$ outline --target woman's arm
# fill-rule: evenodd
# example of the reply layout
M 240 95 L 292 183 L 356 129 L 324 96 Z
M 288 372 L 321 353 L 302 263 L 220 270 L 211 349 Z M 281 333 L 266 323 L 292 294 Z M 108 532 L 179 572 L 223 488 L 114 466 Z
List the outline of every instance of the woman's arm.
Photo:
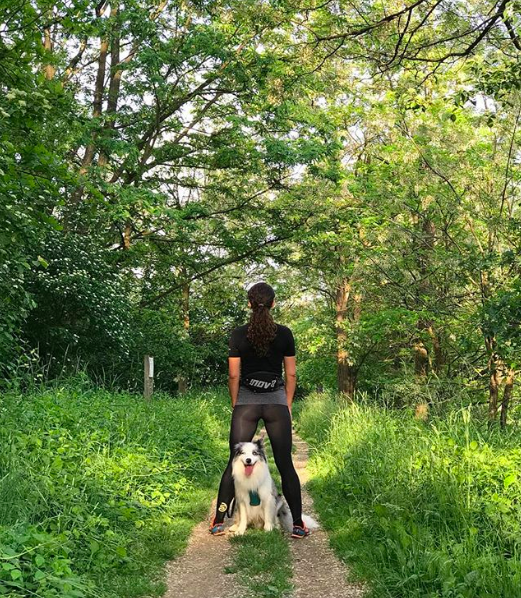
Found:
M 229 371 L 228 386 L 231 400 L 232 404 L 233 409 L 237 400 L 239 388 L 240 374 L 240 367 L 241 357 L 229 357 Z
M 292 408 L 292 404 L 296 387 L 296 356 L 285 356 L 284 359 L 285 381 L 285 385 L 288 407 L 291 414 Z

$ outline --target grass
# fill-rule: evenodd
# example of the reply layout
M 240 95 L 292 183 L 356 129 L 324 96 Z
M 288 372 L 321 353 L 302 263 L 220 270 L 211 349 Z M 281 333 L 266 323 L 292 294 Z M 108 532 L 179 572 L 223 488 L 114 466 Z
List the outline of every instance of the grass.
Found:
M 227 573 L 238 573 L 239 581 L 245 590 L 245 597 L 266 598 L 284 598 L 291 594 L 293 587 L 291 582 L 292 574 L 292 561 L 288 541 L 278 529 L 267 533 L 263 530 L 249 529 L 245 535 L 232 537 L 230 541 L 234 549 L 234 565 L 228 568 Z
M 225 392 L 194 393 L 175 399 L 159 395 L 150 404 L 133 395 L 96 390 L 80 382 L 22 395 L 12 392 L 0 396 L 0 595 L 48 598 L 125 598 L 161 595 L 164 591 L 164 562 L 182 553 L 193 525 L 205 517 L 228 457 L 229 400 Z M 344 405 L 331 395 L 313 395 L 294 405 L 296 428 L 309 443 L 312 479 L 307 484 L 336 552 L 370 585 L 373 598 L 519 598 L 521 585 L 521 445 L 519 429 L 488 430 L 481 415 L 468 408 L 451 410 L 426 422 L 415 420 L 410 410 L 389 410 L 369 404 Z M 292 592 L 289 541 L 279 532 L 249 530 L 245 536 L 232 539 L 235 555 L 233 566 L 247 596 L 286 597 Z M 280 481 L 267 440 L 270 468 L 280 489 Z
M 150 404 L 133 395 L 95 390 L 84 385 L 65 385 L 24 395 L 13 393 L 0 396 L 0 576 L 0 595 L 72 598 L 104 598 L 158 596 L 165 591 L 163 572 L 164 562 L 182 553 L 193 525 L 205 517 L 228 456 L 229 400 L 224 393 L 194 393 L 175 399 L 158 395 Z
M 206 515 L 228 457 L 228 441 L 230 413 L 229 400 L 225 391 L 195 392 L 175 399 L 159 394 L 148 404 L 139 396 L 94 389 L 80 379 L 26 394 L 11 392 L 0 397 L 0 594 L 11 597 L 32 596 L 43 598 L 131 598 L 159 596 L 165 591 L 164 562 L 184 552 L 192 527 Z M 291 592 L 291 559 L 287 539 L 278 531 L 249 530 L 245 536 L 231 539 L 234 549 L 234 568 L 247 596 L 282 598 Z M 280 476 L 274 463 L 270 442 L 265 438 L 271 473 L 280 489 Z
M 481 416 L 477 417 L 470 408 L 458 409 L 426 422 L 417 421 L 410 410 L 393 411 L 369 405 L 344 405 L 332 396 L 316 395 L 308 398 L 299 408 L 297 414 L 299 433 L 311 444 L 311 478 L 308 486 L 318 511 L 339 556 L 351 566 L 357 576 L 368 581 L 374 598 L 518 598 L 521 594 L 521 532 L 519 524 L 521 512 L 521 482 L 519 475 L 521 464 L 520 433 L 515 428 L 505 433 L 487 430 Z

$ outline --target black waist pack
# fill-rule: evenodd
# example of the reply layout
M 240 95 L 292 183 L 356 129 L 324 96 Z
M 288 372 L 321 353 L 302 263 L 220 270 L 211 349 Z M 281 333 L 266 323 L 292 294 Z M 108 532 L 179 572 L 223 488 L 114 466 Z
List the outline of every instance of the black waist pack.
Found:
M 273 372 L 259 371 L 247 375 L 241 379 L 241 385 L 255 393 L 262 393 L 273 392 L 284 386 L 282 378 Z

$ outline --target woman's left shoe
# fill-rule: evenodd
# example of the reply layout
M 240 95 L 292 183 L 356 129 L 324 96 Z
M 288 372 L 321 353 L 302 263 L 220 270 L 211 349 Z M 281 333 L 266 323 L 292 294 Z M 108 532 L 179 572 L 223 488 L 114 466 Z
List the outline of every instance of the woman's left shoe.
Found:
M 214 517 L 211 524 L 210 525 L 209 532 L 213 535 L 223 535 L 227 532 L 224 531 L 224 522 L 216 522 Z
M 303 538 L 309 535 L 310 531 L 305 524 L 303 522 L 303 526 L 293 525 L 293 530 L 291 536 L 293 538 Z

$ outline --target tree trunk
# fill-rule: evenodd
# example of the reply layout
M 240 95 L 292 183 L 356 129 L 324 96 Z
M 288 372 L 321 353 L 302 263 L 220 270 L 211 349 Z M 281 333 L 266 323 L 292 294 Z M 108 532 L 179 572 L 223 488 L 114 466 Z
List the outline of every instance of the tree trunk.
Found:
M 190 314 L 189 310 L 190 304 L 190 287 L 189 282 L 185 282 L 182 287 L 182 306 L 183 326 L 187 334 L 189 333 L 190 323 Z M 181 375 L 178 378 L 178 390 L 179 394 L 183 394 L 187 392 L 188 386 L 188 380 L 185 376 Z
M 432 291 L 429 276 L 429 267 L 432 257 L 435 241 L 435 227 L 432 221 L 426 216 L 422 218 L 421 225 L 417 216 L 413 214 L 413 221 L 416 226 L 419 241 L 415 241 L 417 248 L 416 260 L 420 278 L 417 290 L 418 296 L 418 304 L 422 308 L 423 297 L 428 297 L 432 295 Z M 413 342 L 414 364 L 414 368 L 416 376 L 423 377 L 427 376 L 429 368 L 429 353 L 423 339 L 425 330 L 431 335 L 432 323 L 429 319 L 419 318 L 416 327 L 418 333 Z
M 112 36 L 111 47 L 110 54 L 111 52 L 110 80 L 107 101 L 107 106 L 105 114 L 109 116 L 109 120 L 105 123 L 105 128 L 109 130 L 114 128 L 115 124 L 115 117 L 120 90 L 122 71 L 120 67 L 120 33 L 118 24 L 116 23 Z M 98 165 L 102 167 L 106 165 L 109 157 L 107 151 L 101 151 L 98 161 Z M 116 20 L 119 13 L 119 7 L 116 3 L 111 9 L 111 19 Z
M 496 420 L 498 407 L 498 401 L 500 382 L 500 373 L 498 365 L 498 355 L 492 350 L 488 361 L 489 381 L 489 405 L 488 412 L 489 426 Z M 487 339 L 487 345 L 492 349 L 494 344 L 493 339 Z
M 106 67 L 109 42 L 107 38 L 100 39 L 100 49 L 98 61 L 98 66 L 95 85 L 93 101 L 93 119 L 100 118 L 102 114 Z M 79 172 L 80 177 L 85 175 L 94 158 L 96 146 L 95 141 L 97 137 L 96 132 L 93 132 L 90 143 L 86 146 Z M 81 202 L 84 190 L 84 185 L 79 185 L 71 195 L 71 200 L 72 204 L 77 204 Z M 96 10 L 96 14 L 97 18 L 101 18 L 105 9 L 105 4 L 99 4 Z
M 128 250 L 130 249 L 131 241 L 131 234 L 132 226 L 130 220 L 126 220 L 125 227 L 123 235 L 123 248 L 124 250 Z
M 413 215 L 413 220 L 417 226 L 419 242 L 417 242 L 417 264 L 420 277 L 417 291 L 418 295 L 418 307 L 423 308 L 424 298 L 432 296 L 432 292 L 431 283 L 429 277 L 429 269 L 435 242 L 435 226 L 428 216 L 423 216 L 420 227 L 420 221 Z M 433 329 L 431 320 L 424 318 L 419 318 L 416 324 L 417 334 L 413 342 L 414 364 L 414 369 L 416 377 L 422 379 L 427 377 L 429 370 L 430 362 L 429 351 L 424 341 L 426 331 L 432 339 L 433 337 L 432 333 Z M 429 412 L 429 403 L 424 400 L 416 405 L 415 417 L 426 420 Z
M 484 339 L 486 350 L 489 356 L 487 368 L 488 368 L 489 382 L 488 417 L 488 422 L 489 428 L 495 421 L 497 416 L 500 381 L 499 355 L 496 350 L 496 337 L 485 334 Z M 480 274 L 481 300 L 484 305 L 490 295 L 489 280 L 488 273 L 483 270 Z
M 423 378 L 427 376 L 428 371 L 429 361 L 428 351 L 425 345 L 420 337 L 416 337 L 414 341 L 413 347 L 414 357 L 414 369 L 416 376 Z M 417 327 L 420 331 L 423 327 L 420 321 L 417 323 Z
M 52 59 L 53 45 L 50 26 L 44 28 L 44 39 L 43 44 L 47 60 L 51 61 Z M 55 73 L 55 69 L 54 65 L 49 62 L 44 68 L 44 74 L 46 79 L 51 80 L 54 78 Z M 47 12 L 46 16 L 51 22 L 53 15 L 53 10 L 51 9 Z
M 501 428 L 505 428 L 507 421 L 507 415 L 512 395 L 514 381 L 515 371 L 513 368 L 509 368 L 506 378 L 502 401 L 501 408 L 500 422 Z
M 357 371 L 350 362 L 349 354 L 346 348 L 347 340 L 347 334 L 345 330 L 345 323 L 347 315 L 347 307 L 350 294 L 351 286 L 349 279 L 343 278 L 337 288 L 336 293 L 336 324 L 337 346 L 337 378 L 338 390 L 341 395 L 348 400 L 352 400 L 356 389 Z
M 427 330 L 430 336 L 432 343 L 434 355 L 433 371 L 437 374 L 441 373 L 445 364 L 445 355 L 441 343 L 439 335 L 437 331 L 432 322 L 430 322 L 428 326 Z

